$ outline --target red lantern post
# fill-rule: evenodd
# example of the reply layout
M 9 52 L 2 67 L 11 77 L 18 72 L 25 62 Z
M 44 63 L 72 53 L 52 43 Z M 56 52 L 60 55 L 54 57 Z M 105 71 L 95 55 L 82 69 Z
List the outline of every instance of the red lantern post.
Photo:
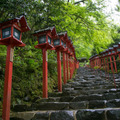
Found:
M 116 84 L 114 74 L 113 62 L 111 57 L 113 53 L 112 54 L 113 48 L 114 47 L 110 47 L 109 50 L 109 54 L 108 54 L 110 59 L 111 69 L 113 74 L 114 80 L 114 84 L 116 89 Z
M 67 71 L 66 65 L 67 67 L 66 62 L 66 57 L 67 47 L 66 42 L 68 39 L 67 32 L 63 33 L 64 38 L 63 39 L 64 45 L 63 43 L 64 48 L 62 52 L 63 54 L 63 74 L 64 84 L 68 83 L 67 82 L 67 73 L 66 69 Z
M 3 105 L 2 119 L 5 120 L 9 120 L 10 114 L 10 107 L 11 95 L 12 79 L 13 62 L 14 48 L 16 46 L 20 47 L 24 47 L 26 45 L 21 41 L 22 33 L 22 32 L 26 32 L 26 31 L 30 30 L 28 26 L 27 27 L 27 23 L 24 16 L 20 16 L 19 18 L 15 18 L 7 21 L 5 22 L 0 23 L 1 35 L 0 44 L 2 45 L 6 45 L 7 47 L 6 65 L 5 72 L 5 77 L 4 88 Z
M 115 68 L 116 74 L 117 72 L 117 68 L 115 56 L 116 56 L 117 52 L 118 45 L 113 45 L 113 59 Z
M 32 35 L 37 36 L 38 41 L 38 45 L 35 46 L 35 48 L 40 49 L 42 49 L 43 57 L 43 98 L 48 98 L 48 83 L 47 79 L 48 73 L 48 68 L 47 70 L 48 62 L 47 64 L 48 60 L 48 57 L 47 52 L 48 48 L 50 50 L 54 50 L 53 41 L 52 39 L 56 37 L 57 35 L 55 28 L 56 27 L 51 27 L 37 31 Z
M 117 53 L 120 61 L 120 41 L 118 44 Z
M 67 80 L 71 79 L 70 78 L 70 66 L 71 64 L 70 59 L 70 55 L 71 51 L 70 50 L 71 42 L 70 38 L 68 38 L 67 43 L 67 49 L 68 47 L 66 57 L 67 70 Z
M 73 45 L 71 44 L 70 52 L 69 57 L 70 55 L 70 63 L 69 61 L 70 67 L 70 79 L 72 79 L 72 76 L 73 72 L 72 74 L 73 68 L 72 62 L 73 50 Z
M 54 39 L 54 46 L 57 53 L 57 70 L 58 70 L 58 90 L 59 92 L 62 92 L 62 76 L 61 76 L 61 52 L 64 51 L 65 48 L 64 33 L 58 33 L 58 38 L 57 39 Z M 64 58 L 64 59 L 66 59 Z M 65 57 L 65 56 L 64 56 Z

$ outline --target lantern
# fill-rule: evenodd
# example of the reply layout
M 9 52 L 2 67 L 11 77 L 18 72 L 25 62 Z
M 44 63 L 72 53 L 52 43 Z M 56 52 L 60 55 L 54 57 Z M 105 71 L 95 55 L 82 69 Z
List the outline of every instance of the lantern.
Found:
M 112 53 L 113 54 L 116 52 L 113 50 Z
M 120 48 L 117 48 L 117 52 L 120 52 Z
M 57 34 L 55 28 L 56 27 L 47 27 L 49 28 L 38 30 L 40 31 L 35 31 L 33 35 L 36 36 L 37 36 L 38 41 L 38 45 L 35 46 L 35 48 L 45 49 L 43 48 L 50 49 L 54 49 L 53 42 L 53 38 L 57 36 Z
M 60 43 L 60 39 L 56 39 L 58 40 L 54 40 L 54 44 L 55 48 L 56 46 L 60 46 L 61 44 Z
M 0 22 L 1 34 L 0 44 L 4 45 L 8 45 L 10 44 L 14 46 L 25 46 L 21 40 L 22 32 L 24 32 L 30 30 L 30 29 L 27 24 L 26 20 L 24 16 L 20 16 L 19 18 L 15 18 L 1 23 Z
M 13 63 L 14 47 L 17 46 L 22 47 L 26 45 L 21 41 L 22 32 L 25 32 L 31 29 L 28 26 L 24 16 L 20 16 L 18 19 L 18 17 L 13 19 L 8 20 L 4 22 L 0 23 L 1 36 L 0 43 L 2 45 L 6 45 L 7 47 L 7 52 L 6 63 L 5 76 L 4 89 L 3 102 L 3 106 L 2 119 L 5 120 L 9 120 L 10 112 L 10 102 L 11 96 L 12 80 L 12 75 Z
M 55 49 L 60 51 L 64 51 L 64 50 L 66 46 L 66 44 L 64 40 L 64 34 L 66 33 L 58 33 L 58 38 L 57 39 L 53 39 L 55 40 L 53 41 Z

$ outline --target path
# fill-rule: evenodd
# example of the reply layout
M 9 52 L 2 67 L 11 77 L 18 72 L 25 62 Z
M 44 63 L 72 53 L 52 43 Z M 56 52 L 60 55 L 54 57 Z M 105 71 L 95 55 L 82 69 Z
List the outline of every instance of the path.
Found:
M 49 94 L 49 99 L 45 99 L 37 100 L 33 104 L 28 106 L 24 105 L 15 105 L 13 109 L 11 109 L 15 112 L 11 114 L 11 120 L 120 120 L 120 80 L 118 75 L 115 75 L 117 87 L 116 90 L 114 87 L 112 75 L 109 80 L 106 80 L 104 72 L 102 72 L 98 71 L 97 73 L 91 69 L 87 68 L 79 68 L 77 71 L 76 77 L 74 78 L 72 82 L 70 82 L 63 86 L 63 93 L 53 93 Z

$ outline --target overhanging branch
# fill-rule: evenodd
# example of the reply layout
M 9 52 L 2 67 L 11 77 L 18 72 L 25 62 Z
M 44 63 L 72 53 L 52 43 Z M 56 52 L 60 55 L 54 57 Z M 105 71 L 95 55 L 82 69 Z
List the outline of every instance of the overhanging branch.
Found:
M 82 1 L 84 3 L 85 0 L 82 0 L 74 3 L 76 6 L 76 4 L 80 4 Z

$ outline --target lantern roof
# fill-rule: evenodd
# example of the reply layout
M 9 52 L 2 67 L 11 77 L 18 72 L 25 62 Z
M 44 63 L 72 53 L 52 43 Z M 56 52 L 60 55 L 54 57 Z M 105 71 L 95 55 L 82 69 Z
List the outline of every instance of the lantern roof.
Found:
M 51 32 L 51 34 L 53 38 L 57 38 L 58 37 L 55 27 L 53 26 L 54 27 L 50 27 L 42 29 L 39 30 L 34 32 L 34 36 L 38 36 L 40 34 L 44 33 Z
M 113 45 L 114 48 L 117 48 L 119 46 L 117 45 Z
M 56 27 L 49 27 L 47 28 L 41 29 L 37 31 L 34 32 L 34 34 L 35 34 L 47 31 L 51 31 L 52 33 L 52 30 Z
M 113 47 L 109 47 L 109 50 L 113 50 Z
M 65 36 L 66 32 L 61 32 L 57 34 L 60 36 Z
M 109 50 L 107 49 L 105 50 L 106 54 Z
M 22 32 L 25 32 L 30 30 L 29 25 L 28 27 L 27 22 L 24 15 L 22 15 L 20 16 L 15 18 L 9 19 L 0 23 L 0 28 L 7 25 L 12 24 L 19 23 L 20 25 L 20 29 L 21 27 Z
M 57 34 L 59 39 L 60 36 L 60 38 L 64 38 L 65 34 L 66 33 L 62 32 Z
M 65 32 L 64 39 L 68 40 L 68 37 L 67 32 Z

